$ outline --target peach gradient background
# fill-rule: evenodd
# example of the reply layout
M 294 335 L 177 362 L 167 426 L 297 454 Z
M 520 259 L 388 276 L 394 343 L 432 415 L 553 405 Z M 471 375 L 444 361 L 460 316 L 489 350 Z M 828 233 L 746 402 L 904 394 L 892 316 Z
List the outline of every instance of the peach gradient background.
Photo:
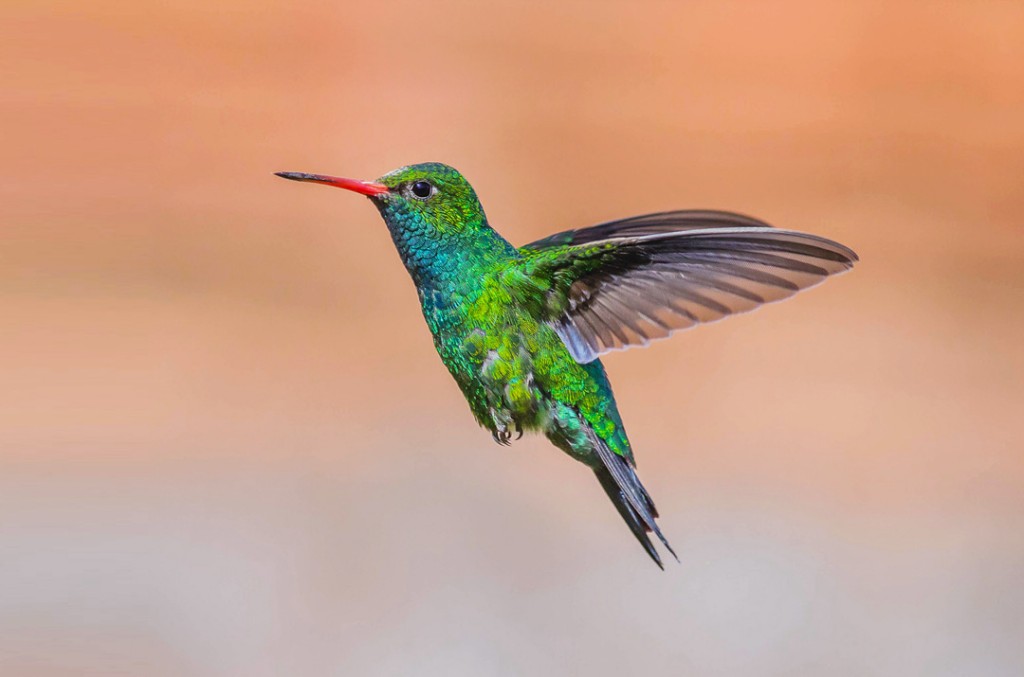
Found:
M 1024 4 L 1017 2 L 563 2 L 559 3 L 236 1 L 50 3 L 14 0 L 2 7 L 0 328 L 0 673 L 6 675 L 1018 675 L 1024 673 L 1024 67 Z M 647 561 L 589 474 L 537 438 L 500 449 L 477 427 L 431 346 L 410 284 L 374 209 L 353 195 L 276 180 L 274 170 L 320 171 L 366 178 L 423 159 L 453 163 L 474 182 L 496 227 L 515 242 L 611 218 L 678 207 L 725 207 L 838 239 L 861 253 L 859 268 L 797 299 L 606 360 L 641 466 L 682 562 L 661 573 Z

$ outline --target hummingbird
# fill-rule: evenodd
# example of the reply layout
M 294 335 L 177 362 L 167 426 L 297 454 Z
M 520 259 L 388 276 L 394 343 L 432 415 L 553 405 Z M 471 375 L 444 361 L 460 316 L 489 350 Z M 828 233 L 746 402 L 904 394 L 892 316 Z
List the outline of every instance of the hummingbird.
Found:
M 668 552 L 679 560 L 656 521 L 660 513 L 636 474 L 636 462 L 600 355 L 665 338 L 677 331 L 708 323 L 788 297 L 852 267 L 859 257 L 850 249 L 825 237 L 775 228 L 755 218 L 725 211 L 683 210 L 647 214 L 561 232 L 516 248 L 491 226 L 473 187 L 455 168 L 435 162 L 405 166 L 372 181 L 281 171 L 279 177 L 341 188 L 368 197 L 382 216 L 401 259 L 413 281 L 437 352 L 463 393 L 477 422 L 502 446 L 527 431 L 543 433 L 554 446 L 591 469 L 625 523 L 653 561 L 664 570 L 661 557 L 651 538 L 652 532 Z

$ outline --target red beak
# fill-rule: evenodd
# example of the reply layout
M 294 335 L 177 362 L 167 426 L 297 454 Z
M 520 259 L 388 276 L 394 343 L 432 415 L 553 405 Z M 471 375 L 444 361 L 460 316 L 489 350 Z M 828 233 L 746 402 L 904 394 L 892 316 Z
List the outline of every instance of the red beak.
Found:
M 293 172 L 277 172 L 276 175 L 290 180 L 321 183 L 322 184 L 341 188 L 371 197 L 389 192 L 389 188 L 382 184 L 352 179 L 313 174 Z

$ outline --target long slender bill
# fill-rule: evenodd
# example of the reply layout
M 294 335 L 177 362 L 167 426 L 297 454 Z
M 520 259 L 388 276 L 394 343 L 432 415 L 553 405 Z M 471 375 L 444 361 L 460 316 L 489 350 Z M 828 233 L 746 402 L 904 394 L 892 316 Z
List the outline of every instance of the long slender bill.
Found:
M 379 195 L 388 192 L 389 188 L 382 184 L 332 176 L 295 172 L 277 172 L 276 175 L 283 178 L 296 181 L 311 182 L 337 187 L 364 195 L 371 196 Z

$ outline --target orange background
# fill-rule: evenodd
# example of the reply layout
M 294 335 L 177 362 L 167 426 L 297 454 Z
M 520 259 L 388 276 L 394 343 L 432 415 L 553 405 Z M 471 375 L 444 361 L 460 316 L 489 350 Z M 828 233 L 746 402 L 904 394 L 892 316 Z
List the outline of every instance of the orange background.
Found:
M 0 663 L 3 675 L 342 675 L 430 674 L 1007 675 L 1024 673 L 1024 434 L 1024 4 L 1017 2 L 570 2 L 566 3 L 390 2 L 16 2 L 1 9 L 2 244 L 0 254 Z M 682 207 L 728 208 L 840 240 L 863 257 L 855 271 L 788 302 L 605 360 L 647 484 L 682 562 L 661 573 L 646 559 L 588 472 L 536 437 L 501 449 L 478 427 L 432 347 L 409 281 L 373 208 L 353 195 L 276 180 L 273 170 L 299 170 L 372 178 L 400 165 L 427 160 L 452 163 L 474 183 L 495 226 L 514 242 L 626 215 Z

